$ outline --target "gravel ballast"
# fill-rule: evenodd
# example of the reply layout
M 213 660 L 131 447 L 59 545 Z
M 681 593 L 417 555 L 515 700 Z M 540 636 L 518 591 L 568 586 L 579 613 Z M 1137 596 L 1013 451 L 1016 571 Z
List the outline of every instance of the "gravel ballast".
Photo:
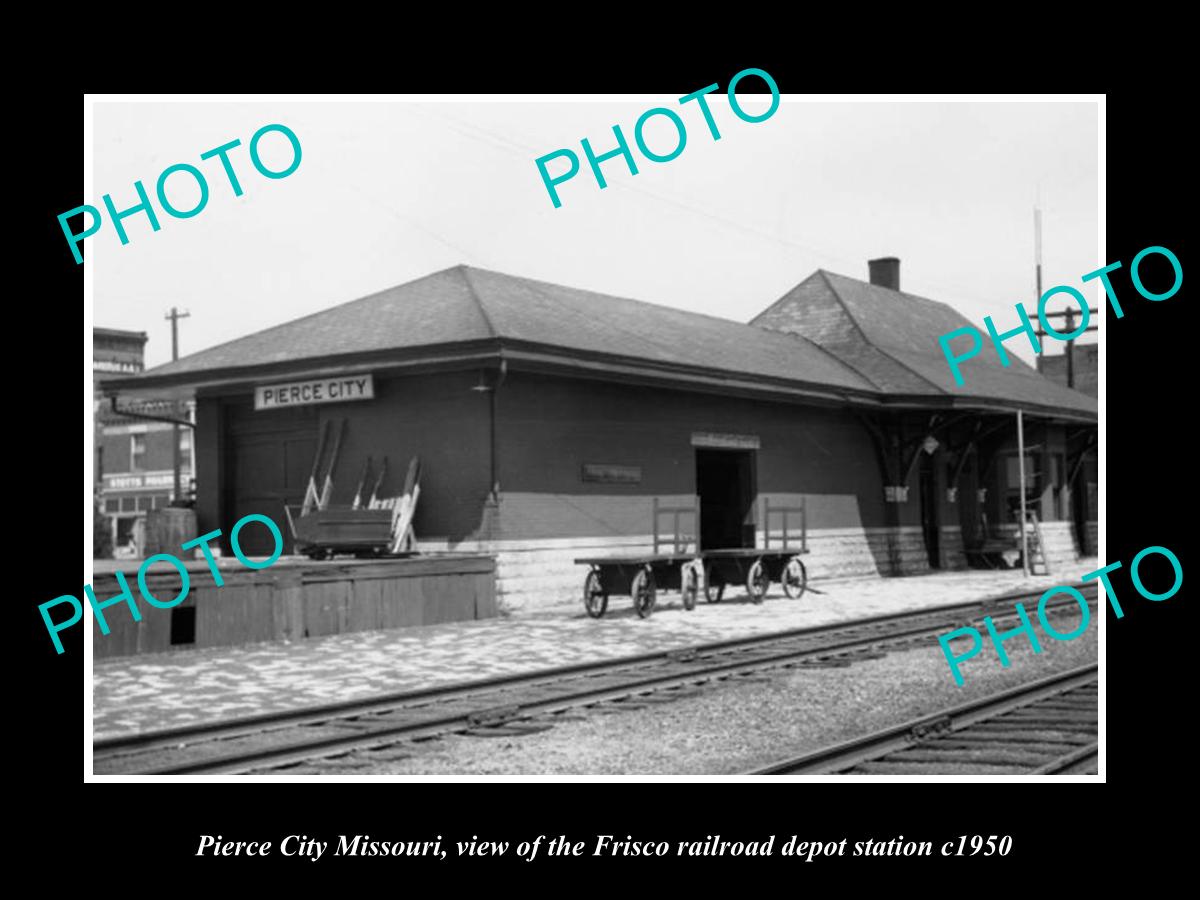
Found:
M 678 699 L 622 710 L 613 706 L 574 710 L 553 719 L 554 727 L 529 735 L 486 738 L 458 735 L 349 756 L 288 770 L 288 774 L 416 775 L 722 775 L 742 774 L 784 758 L 868 733 L 1097 660 L 1097 642 L 1095 625 L 1079 638 L 1061 643 L 1042 636 L 1042 653 L 1034 654 L 1023 635 L 1005 642 L 1011 666 L 1003 668 L 985 637 L 984 651 L 963 666 L 964 686 L 957 687 L 938 643 L 838 668 L 811 668 L 768 671 L 688 690 Z M 947 764 L 945 775 L 956 767 Z

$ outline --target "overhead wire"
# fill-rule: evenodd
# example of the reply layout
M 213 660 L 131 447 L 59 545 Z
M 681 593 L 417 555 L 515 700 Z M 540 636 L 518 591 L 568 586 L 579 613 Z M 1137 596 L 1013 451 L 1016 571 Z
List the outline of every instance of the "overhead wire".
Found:
M 733 220 L 725 216 L 698 207 L 673 197 L 626 182 L 611 181 L 610 186 L 632 193 L 643 195 L 735 230 L 828 260 L 853 267 L 861 266 L 861 260 L 855 260 L 780 236 L 758 227 Z M 534 154 L 535 158 L 540 151 L 532 146 L 507 138 L 480 126 L 453 117 L 427 111 L 414 105 L 413 111 L 427 118 L 438 121 L 451 130 L 463 135 L 518 155 Z M 970 299 L 996 307 L 1003 306 L 1000 302 L 983 298 L 966 288 L 922 279 L 925 284 L 958 297 Z

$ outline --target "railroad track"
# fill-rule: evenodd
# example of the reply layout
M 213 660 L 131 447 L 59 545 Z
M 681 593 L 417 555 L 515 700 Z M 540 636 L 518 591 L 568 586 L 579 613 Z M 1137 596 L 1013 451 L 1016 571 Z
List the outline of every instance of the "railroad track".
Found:
M 1076 668 L 878 732 L 780 762 L 752 773 L 761 775 L 846 774 L 1096 774 L 1098 758 L 1097 739 L 1097 666 L 1093 664 Z
M 1024 593 L 744 638 L 415 691 L 398 692 L 330 704 L 98 740 L 93 743 L 94 774 L 175 774 L 286 773 L 289 768 L 319 760 L 324 769 L 354 768 L 418 753 L 420 741 L 455 732 L 483 737 L 519 735 L 549 728 L 569 710 L 585 707 L 604 712 L 643 707 L 689 696 L 706 683 L 749 677 L 771 669 L 840 666 L 914 647 L 937 647 L 936 636 L 991 615 L 997 622 L 1012 617 L 1014 600 L 1039 598 L 1040 592 Z M 1048 604 L 1048 614 L 1077 610 L 1074 599 Z M 1095 584 L 1080 586 L 1091 605 L 1096 602 Z

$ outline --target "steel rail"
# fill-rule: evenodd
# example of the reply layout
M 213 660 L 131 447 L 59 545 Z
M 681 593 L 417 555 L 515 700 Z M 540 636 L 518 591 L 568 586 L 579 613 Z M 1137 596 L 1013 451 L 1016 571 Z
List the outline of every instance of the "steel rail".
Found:
M 190 738 L 234 737 L 276 728 L 315 723 L 338 717 L 370 713 L 375 708 L 408 705 L 483 692 L 513 685 L 556 681 L 566 677 L 673 660 L 682 656 L 713 654 L 769 642 L 780 641 L 899 621 L 922 615 L 945 615 L 976 612 L 990 614 L 1001 611 L 991 608 L 1007 601 L 1017 601 L 1038 596 L 1043 592 L 1023 591 L 974 600 L 822 624 L 601 660 L 593 660 L 521 673 L 506 674 L 475 680 L 453 682 L 428 688 L 389 692 L 335 702 L 100 738 L 93 740 L 93 754 L 175 747 Z M 1095 583 L 1076 585 L 1080 591 L 1096 590 Z M 1070 604 L 1066 601 L 1048 608 Z
M 913 749 L 932 738 L 947 735 L 1096 681 L 1099 667 L 1093 663 L 1063 672 L 860 737 L 778 762 L 749 773 L 756 775 L 828 774 L 845 771 L 861 763 L 877 760 L 901 750 Z M 1063 768 L 1087 756 L 1073 751 L 1064 758 Z
M 1098 743 L 1094 742 L 1057 758 L 1033 771 L 1034 775 L 1043 775 L 1062 774 L 1079 764 L 1092 759 L 1098 759 Z
M 240 736 L 252 736 L 308 724 L 326 724 L 341 718 L 336 724 L 355 729 L 356 733 L 314 737 L 303 741 L 252 749 L 143 770 L 143 774 L 187 774 L 243 771 L 267 764 L 275 766 L 441 734 L 545 715 L 571 708 L 735 676 L 811 658 L 858 652 L 871 648 L 896 644 L 939 632 L 960 620 L 963 613 L 985 614 L 998 598 L 973 601 L 719 642 L 607 661 L 574 665 L 522 675 L 511 675 L 420 691 L 385 695 L 304 709 L 146 734 L 107 743 L 108 753 L 94 755 L 94 762 L 164 749 L 185 749 L 189 737 L 199 746 Z M 703 656 L 757 648 L 807 638 L 836 637 L 838 632 L 850 632 L 854 637 L 755 657 L 636 677 L 616 684 L 586 686 L 548 698 L 520 700 L 507 706 L 494 706 L 389 725 L 382 721 L 359 723 L 356 719 L 421 708 L 442 701 L 468 699 L 479 694 L 563 682 L 579 676 L 615 675 L 640 665 L 690 663 Z M 861 634 L 863 629 L 932 618 L 915 627 Z M 1073 606 L 1073 599 L 1047 607 L 1053 609 Z M 1028 592 L 1004 598 L 1029 596 Z

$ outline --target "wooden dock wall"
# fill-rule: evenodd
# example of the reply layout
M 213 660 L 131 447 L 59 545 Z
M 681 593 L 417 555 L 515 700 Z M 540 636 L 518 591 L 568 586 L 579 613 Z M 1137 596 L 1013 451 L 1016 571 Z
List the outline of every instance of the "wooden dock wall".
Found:
M 217 586 L 205 564 L 188 561 L 190 590 L 182 604 L 165 610 L 146 603 L 137 590 L 136 568 L 123 572 L 143 618 L 136 623 L 126 604 L 116 604 L 103 610 L 111 632 L 104 636 L 93 616 L 94 658 L 101 658 L 186 649 L 227 646 L 485 618 L 497 615 L 494 558 L 486 555 L 449 554 L 422 558 L 372 561 L 335 560 L 324 562 L 285 559 L 262 571 L 226 567 L 230 560 L 221 559 L 222 586 Z M 179 594 L 179 574 L 161 563 L 146 574 L 147 587 L 155 597 L 167 600 Z M 121 590 L 114 573 L 97 573 L 92 583 L 98 602 L 117 595 Z

